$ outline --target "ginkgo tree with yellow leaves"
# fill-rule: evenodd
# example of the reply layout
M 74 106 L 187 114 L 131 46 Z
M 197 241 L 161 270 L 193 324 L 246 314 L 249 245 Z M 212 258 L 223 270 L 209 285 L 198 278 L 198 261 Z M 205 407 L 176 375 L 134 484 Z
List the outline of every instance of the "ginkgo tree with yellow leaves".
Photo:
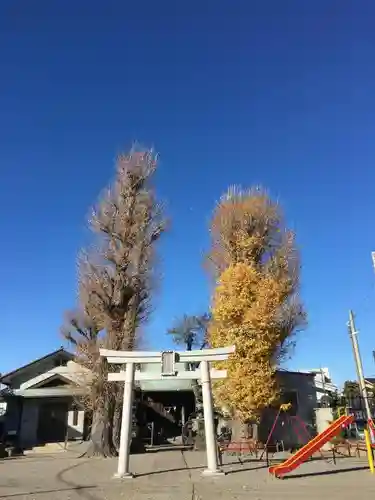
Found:
M 232 188 L 221 198 L 215 209 L 211 223 L 211 250 L 208 259 L 215 277 L 215 288 L 212 300 L 212 318 L 208 332 L 208 339 L 212 348 L 235 344 L 236 352 L 225 365 L 228 370 L 228 378 L 215 384 L 214 395 L 218 404 L 229 409 L 243 422 L 257 419 L 263 409 L 277 402 L 279 393 L 275 374 L 280 361 L 290 353 L 295 341 L 295 333 L 305 325 L 306 315 L 298 294 L 299 290 L 300 264 L 294 233 L 285 226 L 284 218 L 279 204 L 271 199 L 266 191 L 259 188 L 247 190 Z

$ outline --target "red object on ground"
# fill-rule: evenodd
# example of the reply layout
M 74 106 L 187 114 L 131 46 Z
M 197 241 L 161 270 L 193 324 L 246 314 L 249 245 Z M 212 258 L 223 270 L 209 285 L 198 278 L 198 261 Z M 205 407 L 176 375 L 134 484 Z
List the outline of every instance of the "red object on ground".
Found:
M 368 422 L 368 424 L 373 433 L 375 434 L 375 428 L 374 423 L 372 419 L 369 419 Z
M 240 441 L 234 441 L 236 442 L 231 441 L 227 446 L 222 447 L 223 450 L 229 452 L 242 452 L 247 451 L 251 453 L 257 451 L 257 444 L 256 440 L 249 438 L 251 439 Z
M 370 429 L 370 431 L 372 435 L 372 440 L 371 444 L 372 448 L 375 448 L 375 442 L 374 444 L 375 436 L 375 428 L 374 421 L 371 419 L 368 420 L 368 425 Z
M 325 430 L 310 441 L 293 455 L 284 462 L 275 466 L 269 467 L 269 472 L 277 477 L 280 477 L 295 469 L 309 458 L 325 444 L 342 430 L 342 428 L 347 426 L 355 420 L 353 415 L 348 416 L 344 415 L 335 421 Z

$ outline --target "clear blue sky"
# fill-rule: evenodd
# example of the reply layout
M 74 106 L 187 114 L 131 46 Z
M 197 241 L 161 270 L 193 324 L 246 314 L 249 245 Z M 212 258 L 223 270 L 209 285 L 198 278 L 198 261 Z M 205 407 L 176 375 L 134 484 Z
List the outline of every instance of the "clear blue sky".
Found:
M 201 261 L 208 244 L 208 221 L 216 200 L 229 184 L 263 184 L 284 205 L 289 224 L 295 229 L 303 258 L 303 295 L 310 318 L 309 329 L 301 335 L 291 368 L 329 367 L 338 382 L 355 375 L 346 326 L 349 307 L 356 311 L 366 374 L 375 374 L 371 353 L 375 345 L 375 280 L 369 252 L 375 249 L 373 218 L 375 211 L 374 182 L 375 130 L 374 1 L 211 0 L 183 2 L 173 0 L 125 2 L 121 1 L 3 0 L 0 5 L 0 191 L 2 240 L 0 248 L 1 274 L 0 300 L 2 309 L 0 371 L 7 371 L 60 346 L 59 328 L 63 311 L 75 303 L 77 251 L 87 238 L 85 222 L 89 207 L 112 176 L 114 156 L 134 140 L 156 147 L 162 155 L 157 184 L 159 194 L 165 200 L 172 225 L 160 248 L 163 283 L 157 297 L 153 319 L 146 328 L 150 347 L 169 346 L 164 331 L 179 314 L 206 311 L 210 292 Z

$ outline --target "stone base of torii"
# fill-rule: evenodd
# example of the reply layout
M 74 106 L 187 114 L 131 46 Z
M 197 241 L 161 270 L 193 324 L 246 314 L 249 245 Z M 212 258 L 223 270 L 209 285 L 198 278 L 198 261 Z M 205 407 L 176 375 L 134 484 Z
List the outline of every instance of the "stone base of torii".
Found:
M 133 474 L 129 471 L 129 463 L 132 425 L 132 407 L 135 381 L 156 380 L 162 380 L 170 377 L 181 380 L 201 380 L 202 388 L 205 434 L 207 458 L 207 468 L 202 472 L 203 476 L 215 476 L 224 474 L 218 465 L 217 445 L 214 418 L 211 380 L 226 378 L 227 370 L 216 370 L 210 367 L 210 362 L 226 360 L 236 349 L 232 346 L 224 348 L 176 352 L 172 351 L 158 352 L 116 351 L 104 349 L 100 349 L 100 355 L 106 358 L 108 363 L 126 366 L 120 372 L 108 374 L 108 381 L 124 381 L 124 390 L 118 469 L 115 478 L 132 478 Z M 150 363 L 160 364 L 160 373 L 135 370 L 136 365 Z M 193 371 L 184 370 L 180 371 L 175 371 L 175 364 L 178 361 L 185 363 L 199 363 L 199 368 Z

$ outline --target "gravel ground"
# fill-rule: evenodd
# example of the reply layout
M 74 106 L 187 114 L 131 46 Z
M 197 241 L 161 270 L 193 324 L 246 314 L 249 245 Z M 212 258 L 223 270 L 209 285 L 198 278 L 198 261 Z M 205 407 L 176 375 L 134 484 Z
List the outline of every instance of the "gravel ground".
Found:
M 318 460 L 304 464 L 285 480 L 278 480 L 270 476 L 264 463 L 253 460 L 239 462 L 235 457 L 225 457 L 224 462 L 225 476 L 214 478 L 203 478 L 201 473 L 205 463 L 205 453 L 195 452 L 166 451 L 131 457 L 131 469 L 137 476 L 133 479 L 120 480 L 112 478 L 117 466 L 117 459 L 94 459 L 77 458 L 67 453 L 47 456 L 43 455 L 0 460 L 0 499 L 34 500 L 111 500 L 123 498 L 130 500 L 177 500 L 203 500 L 236 499 L 273 500 L 317 500 L 324 496 L 334 499 L 346 500 L 356 498 L 367 499 L 374 498 L 375 490 L 375 477 L 370 474 L 364 460 L 343 458 L 338 460 L 336 465 L 324 460 Z

